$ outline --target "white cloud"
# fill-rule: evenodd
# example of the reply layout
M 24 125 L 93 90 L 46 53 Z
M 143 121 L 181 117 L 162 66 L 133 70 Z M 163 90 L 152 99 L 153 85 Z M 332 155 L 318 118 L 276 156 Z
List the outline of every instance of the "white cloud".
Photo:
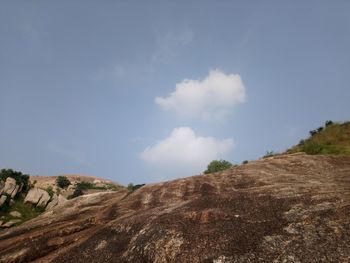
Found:
M 197 136 L 191 128 L 187 127 L 181 127 L 173 130 L 168 137 L 158 142 L 154 145 L 145 149 L 141 155 L 141 159 L 157 168 L 166 168 L 168 172 L 174 174 L 174 171 L 181 173 L 186 171 L 187 175 L 198 173 L 204 170 L 208 163 L 213 160 L 221 158 L 231 150 L 233 146 L 233 139 L 224 139 L 222 140 L 211 137 L 205 137 Z M 178 176 L 184 176 L 184 174 L 178 174 Z
M 227 116 L 234 105 L 245 102 L 245 88 L 239 75 L 237 74 L 226 74 L 219 70 L 212 70 L 207 77 L 202 80 L 196 80 L 186 79 L 176 85 L 176 89 L 167 97 L 156 97 L 155 102 L 163 108 L 163 109 L 176 112 L 180 117 L 198 118 L 202 120 L 206 120 L 221 119 Z

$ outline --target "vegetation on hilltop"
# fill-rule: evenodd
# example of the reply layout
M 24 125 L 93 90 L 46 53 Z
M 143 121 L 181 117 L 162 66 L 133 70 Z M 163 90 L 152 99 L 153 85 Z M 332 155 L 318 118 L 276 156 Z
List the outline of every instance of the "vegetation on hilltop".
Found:
M 228 162 L 230 161 L 222 160 L 214 160 L 210 162 L 207 167 L 207 170 L 204 171 L 204 174 L 207 174 L 222 171 L 232 167 L 232 163 Z
M 287 153 L 304 152 L 308 154 L 329 154 L 346 155 L 350 155 L 350 122 L 339 123 L 335 123 L 331 121 L 326 121 L 324 127 L 322 126 L 314 130 L 310 130 L 310 137 L 304 140 L 301 140 L 298 145 L 295 146 L 288 150 L 287 149 Z
M 56 179 L 56 181 L 57 185 L 61 188 L 67 188 L 71 183 L 69 179 L 65 176 L 58 176 Z

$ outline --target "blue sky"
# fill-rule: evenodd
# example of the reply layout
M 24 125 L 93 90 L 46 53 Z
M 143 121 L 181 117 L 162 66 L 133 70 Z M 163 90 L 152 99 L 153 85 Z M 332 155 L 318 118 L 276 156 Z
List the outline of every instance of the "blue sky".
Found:
M 308 131 L 322 125 L 325 120 L 343 121 L 349 120 L 350 78 L 350 1 L 313 1 L 1 1 L 0 9 L 0 168 L 11 168 L 35 175 L 52 175 L 75 173 L 99 176 L 123 183 L 147 183 L 198 174 L 204 170 L 209 160 L 223 158 L 235 163 L 258 158 L 268 151 L 283 151 L 308 135 Z

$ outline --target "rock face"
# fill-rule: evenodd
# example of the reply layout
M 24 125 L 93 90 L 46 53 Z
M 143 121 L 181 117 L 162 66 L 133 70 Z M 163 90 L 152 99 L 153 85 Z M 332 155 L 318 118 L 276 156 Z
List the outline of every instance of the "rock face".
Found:
M 62 205 L 68 200 L 63 196 L 62 195 L 56 196 L 58 195 L 54 194 L 47 206 L 46 209 L 46 210 L 50 210 L 57 206 Z
M 16 180 L 10 177 L 9 176 L 6 180 L 5 185 L 2 191 L 2 194 L 6 194 L 12 196 L 14 192 L 15 193 L 14 196 L 17 193 L 18 189 L 18 185 L 16 185 Z
M 50 199 L 50 197 L 48 193 L 44 190 L 37 188 L 33 187 L 28 193 L 24 201 L 26 203 L 30 203 L 37 206 L 38 207 L 45 207 L 49 201 Z
M 16 180 L 11 177 L 7 177 L 5 182 L 1 181 L 0 182 L 0 207 L 5 203 L 8 198 L 12 199 L 10 201 L 15 197 L 17 193 L 21 191 L 22 185 L 21 186 L 16 184 Z
M 19 219 L 13 219 L 1 225 L 2 228 L 7 228 L 11 227 L 16 224 L 21 222 L 21 220 Z
M 62 206 L 58 206 L 34 219 L 14 228 L 0 232 L 0 262 L 168 262 L 300 262 L 350 262 L 350 157 L 334 156 L 310 156 L 299 154 L 272 157 L 253 162 L 218 173 L 192 177 L 151 185 L 147 185 L 132 193 L 126 191 L 98 193 L 79 197 L 68 201 Z

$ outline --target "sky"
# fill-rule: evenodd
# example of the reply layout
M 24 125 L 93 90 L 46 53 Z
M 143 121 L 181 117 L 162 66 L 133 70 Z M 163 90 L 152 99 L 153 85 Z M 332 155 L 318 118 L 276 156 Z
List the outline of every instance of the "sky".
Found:
M 110 179 L 123 184 L 158 182 L 202 173 L 211 160 L 224 159 L 238 164 L 245 160 L 258 159 L 268 151 L 281 152 L 308 136 L 308 131 L 323 125 L 326 120 L 345 121 L 350 119 L 350 0 L 325 1 L 268 1 L 195 1 L 0 1 L 0 168 L 10 168 L 34 175 L 84 174 Z

